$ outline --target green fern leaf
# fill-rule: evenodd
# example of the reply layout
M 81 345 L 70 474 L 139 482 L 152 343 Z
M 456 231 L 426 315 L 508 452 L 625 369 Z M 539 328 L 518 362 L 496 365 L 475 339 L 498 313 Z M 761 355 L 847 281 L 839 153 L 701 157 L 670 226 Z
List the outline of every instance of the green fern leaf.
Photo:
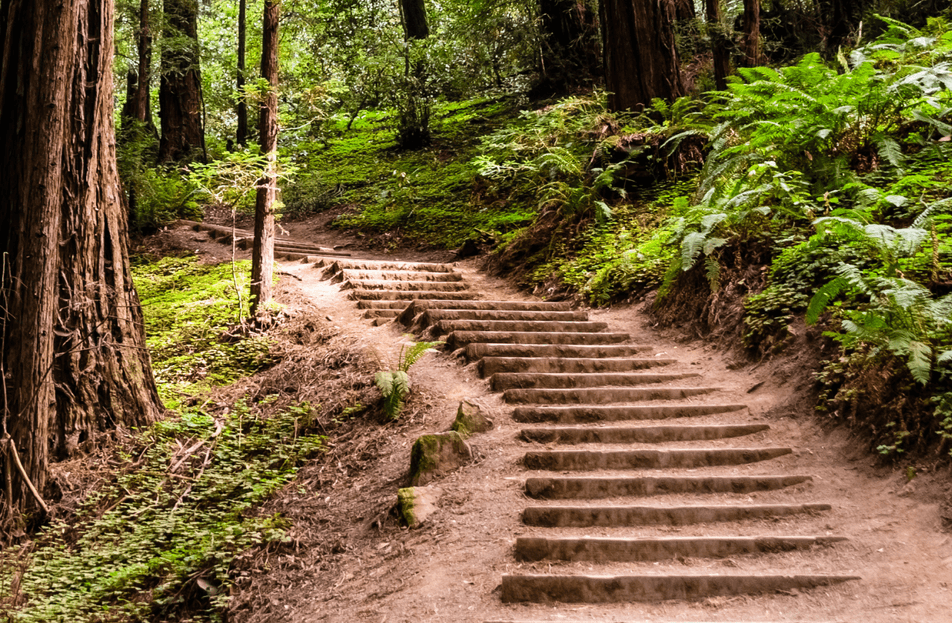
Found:
M 705 234 L 698 232 L 693 232 L 684 237 L 681 247 L 681 267 L 683 271 L 689 270 L 694 264 L 697 257 L 703 249 L 706 238 Z
M 913 341 L 908 344 L 907 366 L 915 380 L 923 385 L 928 384 L 931 375 L 932 367 L 932 359 L 933 351 L 931 345 L 920 341 Z
M 820 288 L 812 298 L 808 306 L 805 318 L 808 325 L 813 325 L 818 321 L 819 317 L 828 306 L 829 302 L 849 287 L 849 282 L 843 277 L 837 277 Z

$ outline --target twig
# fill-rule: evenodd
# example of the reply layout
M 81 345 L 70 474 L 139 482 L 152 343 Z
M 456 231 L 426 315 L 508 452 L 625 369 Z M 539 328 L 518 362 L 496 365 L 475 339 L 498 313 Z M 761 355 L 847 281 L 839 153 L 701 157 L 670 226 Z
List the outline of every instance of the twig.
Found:
M 27 474 L 21 462 L 13 439 L 7 436 L 4 441 L 6 442 L 8 454 L 12 456 L 15 463 L 23 479 L 36 500 L 46 514 L 50 513 L 49 508 Z

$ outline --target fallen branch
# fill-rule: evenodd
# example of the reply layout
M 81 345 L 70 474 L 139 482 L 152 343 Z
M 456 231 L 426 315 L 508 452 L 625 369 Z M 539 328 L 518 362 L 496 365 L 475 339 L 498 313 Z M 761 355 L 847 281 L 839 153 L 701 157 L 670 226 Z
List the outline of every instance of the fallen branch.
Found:
M 5 442 L 8 455 L 13 457 L 14 462 L 28 488 L 40 506 L 47 515 L 51 511 L 27 474 L 22 464 L 18 454 L 16 446 L 12 438 L 8 435 L 3 441 Z

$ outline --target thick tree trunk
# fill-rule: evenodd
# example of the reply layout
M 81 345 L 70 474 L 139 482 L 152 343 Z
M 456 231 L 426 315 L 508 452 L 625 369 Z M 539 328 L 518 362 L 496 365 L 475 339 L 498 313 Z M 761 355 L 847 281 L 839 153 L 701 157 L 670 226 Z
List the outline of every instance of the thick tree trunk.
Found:
M 724 31 L 725 26 L 722 22 L 720 0 L 705 0 L 706 17 L 712 49 L 713 66 L 716 90 L 726 90 L 726 78 L 730 71 L 730 53 L 729 40 Z
M 672 0 L 602 0 L 601 15 L 606 82 L 609 93 L 609 108 L 616 111 L 647 106 L 654 97 L 671 101 L 683 93 L 679 61 L 672 26 L 674 12 Z
M 243 147 L 247 145 L 248 118 L 248 106 L 244 95 L 246 60 L 246 6 L 247 0 L 239 0 L 237 59 L 237 76 L 236 83 L 238 96 L 237 105 L 237 121 L 236 138 L 238 145 Z
M 542 82 L 534 90 L 537 95 L 569 92 L 575 89 L 593 84 L 600 74 L 600 65 L 595 14 L 580 0 L 540 0 L 541 29 L 544 38 L 542 46 Z
M 0 251 L 2 255 L 2 326 L 3 432 L 11 435 L 29 478 L 42 493 L 46 483 L 50 456 L 68 457 L 119 426 L 143 425 L 157 418 L 160 407 L 144 342 L 141 312 L 130 277 L 125 213 L 121 206 L 113 130 L 113 0 L 1 0 L 0 5 L 0 49 L 3 55 L 0 73 L 0 201 Z M 14 509 L 28 510 L 35 505 L 23 479 L 14 475 Z
M 280 0 L 265 0 L 262 41 L 261 76 L 271 85 L 260 107 L 259 118 L 259 129 L 261 152 L 268 155 L 269 168 L 264 178 L 260 180 L 256 195 L 254 239 L 252 257 L 252 280 L 251 287 L 252 313 L 256 313 L 272 299 L 272 276 L 274 260 L 274 239 L 275 233 L 274 210 L 277 188 L 276 181 L 277 117 L 277 93 L 279 73 L 278 56 L 278 29 L 280 10 Z
M 162 52 L 162 71 L 159 96 L 161 132 L 159 159 L 164 162 L 186 160 L 205 159 L 205 145 L 204 141 L 197 31 L 198 0 L 163 0 L 166 24 L 163 34 L 167 42 L 178 39 L 175 45 L 166 44 Z
M 400 10 L 406 39 L 426 39 L 429 35 L 429 29 L 424 0 L 400 0 Z
M 745 65 L 749 67 L 754 67 L 760 65 L 762 61 L 760 46 L 760 11 L 761 5 L 760 0 L 744 0 L 743 23 L 744 38 L 742 48 L 744 53 Z
M 695 5 L 693 0 L 675 0 L 675 16 L 677 21 L 685 21 L 695 19 L 697 17 Z

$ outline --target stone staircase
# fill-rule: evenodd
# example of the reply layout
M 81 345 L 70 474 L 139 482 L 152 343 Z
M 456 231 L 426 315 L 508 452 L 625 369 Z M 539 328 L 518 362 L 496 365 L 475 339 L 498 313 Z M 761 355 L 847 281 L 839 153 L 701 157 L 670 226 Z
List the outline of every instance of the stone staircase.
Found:
M 526 505 L 521 520 L 533 535 L 516 538 L 513 555 L 529 572 L 502 575 L 502 602 L 565 602 L 594 603 L 699 599 L 719 596 L 807 590 L 860 578 L 838 573 L 822 552 L 845 540 L 820 526 L 831 505 L 806 500 L 810 476 L 773 468 L 770 463 L 795 451 L 769 444 L 769 425 L 747 422 L 746 406 L 717 400 L 718 388 L 691 372 L 668 372 L 680 362 L 673 359 L 647 356 L 650 346 L 632 343 L 630 335 L 609 332 L 606 323 L 593 321 L 566 303 L 482 300 L 450 265 L 327 259 L 317 261 L 325 268 L 324 277 L 338 282 L 376 324 L 396 320 L 418 334 L 441 339 L 479 372 L 512 408 L 512 420 L 524 425 L 518 436 L 527 445 L 524 456 Z M 730 572 L 707 573 L 711 561 L 730 559 Z M 791 560 L 804 563 L 802 572 L 790 565 Z M 754 503 L 751 496 L 766 497 L 768 503 Z M 801 556 L 781 558 L 794 551 Z
M 511 419 L 520 425 L 527 504 L 520 517 L 530 536 L 517 537 L 512 555 L 524 572 L 503 574 L 500 589 L 503 603 L 600 603 L 698 599 L 779 592 L 792 594 L 861 578 L 837 572 L 836 556 L 824 555 L 846 538 L 832 533 L 823 516 L 832 505 L 809 499 L 811 475 L 790 473 L 773 465 L 795 450 L 770 444 L 770 425 L 751 422 L 745 405 L 718 399 L 719 388 L 692 372 L 678 371 L 682 361 L 648 355 L 653 349 L 594 321 L 565 302 L 484 300 L 451 265 L 367 260 L 304 253 L 306 245 L 298 245 L 284 257 L 312 263 L 343 290 L 375 325 L 397 321 L 419 335 L 445 340 L 447 348 L 472 364 L 512 408 Z

